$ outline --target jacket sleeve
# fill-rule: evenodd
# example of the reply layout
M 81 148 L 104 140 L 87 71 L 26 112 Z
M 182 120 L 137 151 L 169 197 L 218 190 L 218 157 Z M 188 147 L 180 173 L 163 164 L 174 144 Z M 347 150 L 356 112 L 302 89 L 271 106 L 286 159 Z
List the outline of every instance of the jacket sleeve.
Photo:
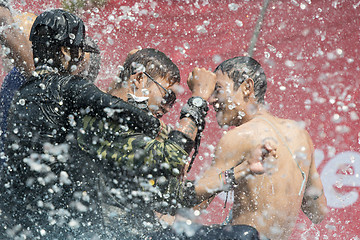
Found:
M 152 115 L 145 112 L 116 97 L 115 97 L 103 92 L 92 83 L 78 76 L 70 76 L 62 78 L 60 85 L 64 100 L 70 102 L 66 103 L 73 108 L 75 112 L 80 110 L 80 113 L 85 113 L 92 116 L 96 116 L 100 118 L 106 118 L 114 120 L 120 124 L 126 125 L 130 128 L 138 132 L 141 132 L 151 137 L 157 137 L 160 131 L 160 121 Z

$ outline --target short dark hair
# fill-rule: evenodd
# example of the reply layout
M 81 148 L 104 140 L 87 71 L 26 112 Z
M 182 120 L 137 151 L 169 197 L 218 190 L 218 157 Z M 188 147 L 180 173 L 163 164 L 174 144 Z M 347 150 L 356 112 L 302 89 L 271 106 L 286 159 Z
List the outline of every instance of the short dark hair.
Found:
M 259 103 L 264 103 L 264 97 L 267 87 L 266 76 L 263 69 L 259 63 L 253 58 L 244 56 L 236 57 L 227 60 L 223 62 L 218 66 L 216 68 L 214 72 L 220 71 L 225 74 L 234 81 L 234 88 L 236 91 L 244 81 L 249 78 L 253 79 L 254 83 L 254 89 L 256 98 Z
M 139 50 L 133 54 L 129 55 L 126 59 L 122 70 L 119 75 L 120 81 L 115 86 L 116 88 L 120 87 L 119 84 L 128 80 L 132 74 L 136 73 L 136 69 L 135 65 L 141 64 L 140 65 L 144 66 L 145 70 L 148 74 L 154 78 L 161 77 L 169 79 L 173 82 L 170 83 L 180 83 L 180 72 L 177 66 L 173 63 L 169 57 L 168 57 L 162 52 L 158 50 L 149 48 Z

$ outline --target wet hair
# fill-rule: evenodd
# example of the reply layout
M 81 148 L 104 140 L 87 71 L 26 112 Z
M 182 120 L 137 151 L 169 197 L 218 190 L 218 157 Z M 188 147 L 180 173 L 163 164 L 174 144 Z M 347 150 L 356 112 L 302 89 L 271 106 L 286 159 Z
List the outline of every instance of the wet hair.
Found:
M 223 62 L 218 66 L 216 68 L 214 72 L 220 71 L 225 74 L 234 81 L 234 90 L 237 90 L 244 81 L 249 78 L 253 79 L 254 83 L 254 88 L 255 96 L 259 103 L 264 103 L 264 97 L 267 87 L 266 75 L 265 75 L 264 71 L 259 63 L 254 59 L 250 57 L 241 56 L 239 57 L 235 57 L 227 60 Z
M 133 54 L 129 55 L 126 59 L 122 70 L 119 75 L 119 82 L 116 83 L 115 88 L 120 88 L 122 83 L 128 80 L 132 74 L 136 73 L 136 65 L 140 65 L 144 67 L 146 72 L 151 76 L 156 79 L 156 78 L 161 77 L 170 80 L 172 84 L 180 82 L 180 73 L 178 67 L 173 63 L 169 57 L 168 57 L 162 52 L 158 50 L 149 48 L 139 50 Z

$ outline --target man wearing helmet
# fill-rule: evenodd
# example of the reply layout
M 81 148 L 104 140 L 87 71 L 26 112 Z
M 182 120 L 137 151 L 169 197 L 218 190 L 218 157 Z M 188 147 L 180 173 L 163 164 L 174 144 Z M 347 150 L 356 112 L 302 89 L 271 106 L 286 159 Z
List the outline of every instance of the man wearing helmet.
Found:
M 87 80 L 70 74 L 76 71 L 84 53 L 95 50 L 84 44 L 85 29 L 82 20 L 66 11 L 57 9 L 44 12 L 38 16 L 33 25 L 30 36 L 33 46 L 35 73 L 19 90 L 14 99 L 9 114 L 5 151 L 7 160 L 0 177 L 0 214 L 2 220 L 0 224 L 0 239 L 20 237 L 55 239 L 87 239 L 95 237 L 103 238 L 104 234 L 102 210 L 100 204 L 100 175 L 105 172 L 109 162 L 104 159 L 99 159 L 96 153 L 82 151 L 77 143 L 77 125 L 83 126 L 83 115 L 111 120 L 118 125 L 117 131 L 124 129 L 131 129 L 146 138 L 156 138 L 164 131 L 164 127 L 158 119 L 144 111 L 117 98 L 102 92 L 94 85 Z M 179 175 L 186 161 L 182 161 L 192 149 L 197 130 L 204 122 L 207 107 L 206 101 L 215 85 L 214 76 L 203 86 L 194 79 L 193 96 L 202 101 L 201 106 L 190 106 L 191 113 L 182 117 L 176 130 L 172 131 L 164 149 L 164 156 L 178 155 L 173 173 Z M 200 92 L 200 88 L 209 90 Z

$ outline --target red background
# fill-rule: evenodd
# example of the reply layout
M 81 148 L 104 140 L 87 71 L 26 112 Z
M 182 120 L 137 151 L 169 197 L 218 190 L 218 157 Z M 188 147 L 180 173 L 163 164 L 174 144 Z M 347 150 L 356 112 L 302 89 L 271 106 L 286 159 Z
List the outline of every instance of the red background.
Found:
M 360 234 L 359 222 L 360 158 L 360 127 L 359 123 L 360 83 L 358 79 L 360 62 L 359 44 L 360 40 L 360 0 L 273 0 L 269 4 L 253 57 L 261 63 L 268 78 L 268 89 L 265 100 L 270 104 L 270 111 L 280 117 L 304 121 L 315 145 L 318 168 L 322 178 L 331 212 L 320 225 L 313 225 L 300 211 L 298 222 L 291 239 L 356 239 Z M 102 68 L 97 85 L 104 89 L 116 74 L 129 51 L 139 46 L 143 48 L 156 48 L 167 54 L 180 68 L 184 93 L 169 116 L 164 118 L 167 123 L 176 122 L 179 116 L 179 109 L 189 96 L 185 83 L 188 73 L 196 66 L 213 69 L 222 61 L 232 57 L 246 54 L 263 2 L 259 0 L 235 1 L 196 0 L 178 1 L 112 1 L 100 9 L 90 9 L 87 13 L 81 14 L 88 29 L 89 35 L 98 40 L 102 53 Z M 210 164 L 214 147 L 222 134 L 222 130 L 218 127 L 211 108 L 199 155 L 189 176 L 193 178 L 201 172 L 204 165 Z M 231 199 L 224 210 L 224 199 L 218 196 L 210 206 L 208 214 L 204 215 L 202 221 L 207 224 L 222 223 L 231 206 Z M 13 0 L 15 10 L 39 13 L 46 9 L 60 7 L 60 0 L 49 1 Z M 331 162 L 335 167 L 334 174 L 322 171 Z M 353 194 L 355 200 L 350 204 L 341 197 Z

